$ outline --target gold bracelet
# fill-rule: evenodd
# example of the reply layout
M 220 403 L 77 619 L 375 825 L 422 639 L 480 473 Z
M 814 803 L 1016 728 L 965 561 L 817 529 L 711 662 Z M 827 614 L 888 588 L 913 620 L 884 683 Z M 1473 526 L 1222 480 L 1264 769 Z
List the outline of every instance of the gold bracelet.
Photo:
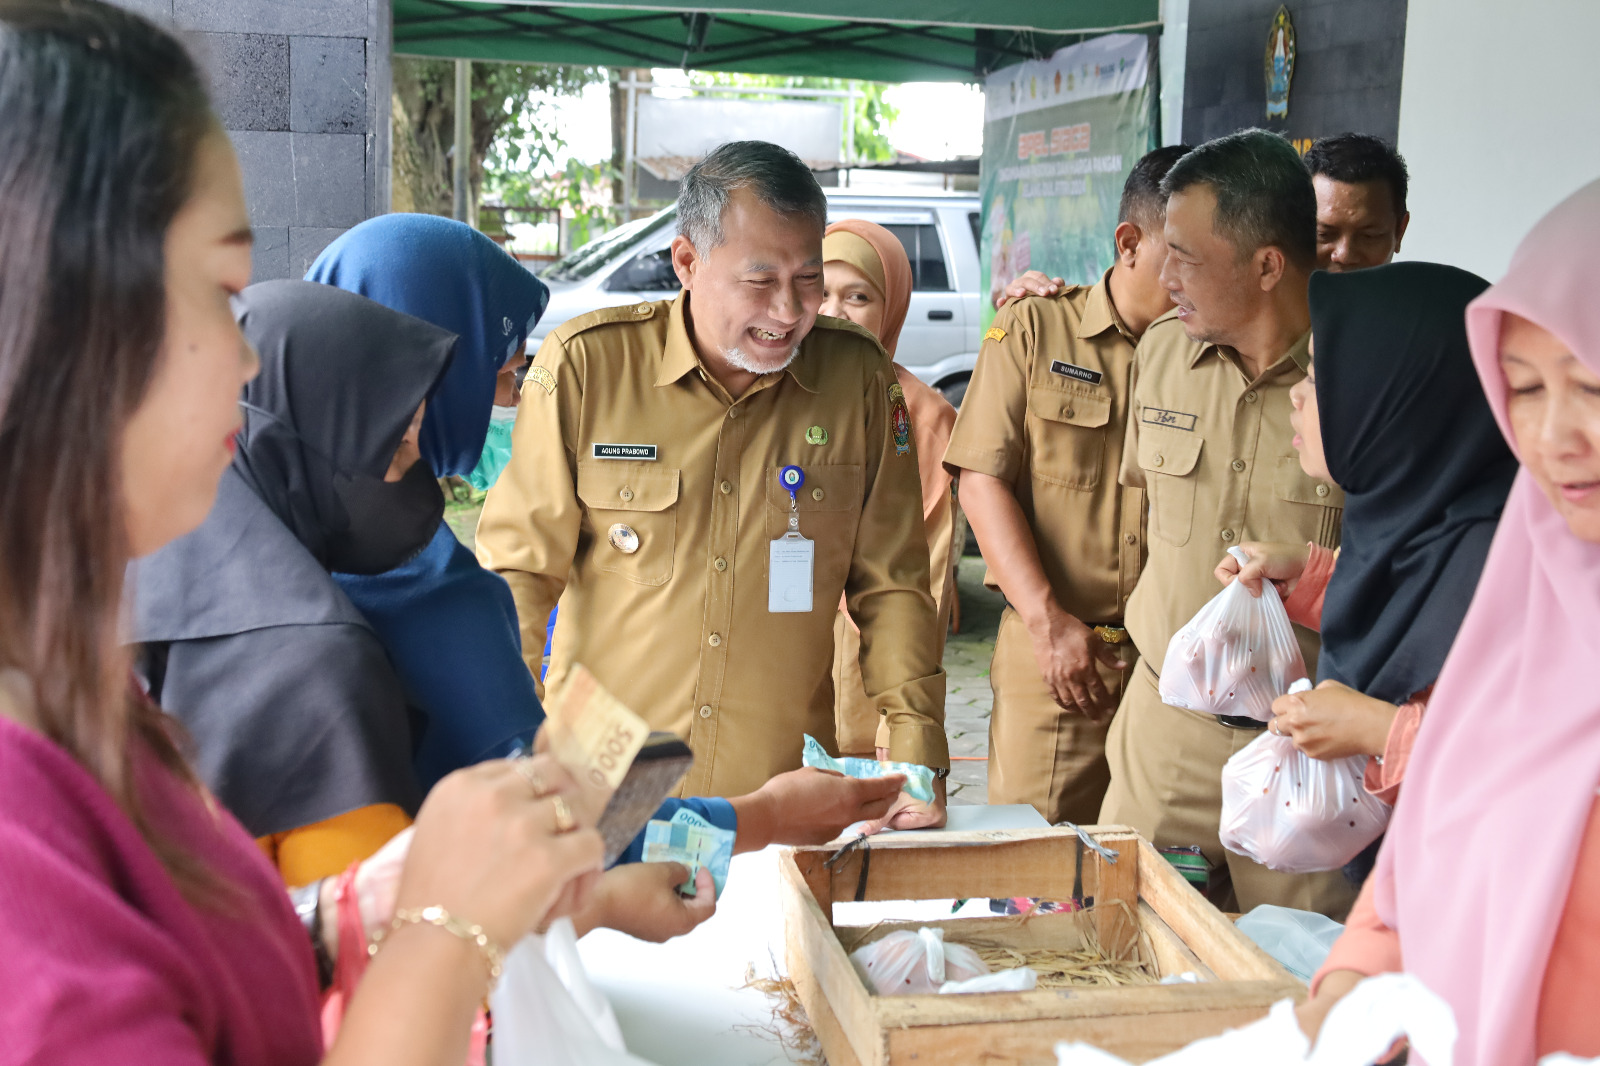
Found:
M 503 972 L 503 954 L 479 925 L 465 923 L 454 917 L 441 906 L 433 906 L 397 910 L 388 929 L 375 931 L 368 949 L 369 956 L 375 956 L 386 937 L 409 925 L 424 924 L 435 926 L 465 941 L 475 944 L 483 956 L 489 970 L 489 991 L 493 992 Z

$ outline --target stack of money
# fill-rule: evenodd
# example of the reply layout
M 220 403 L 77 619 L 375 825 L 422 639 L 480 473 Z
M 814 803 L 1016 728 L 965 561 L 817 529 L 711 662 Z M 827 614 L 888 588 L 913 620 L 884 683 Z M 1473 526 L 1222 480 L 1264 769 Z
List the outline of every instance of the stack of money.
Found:
M 701 867 L 711 870 L 716 895 L 720 896 L 725 883 L 736 834 L 713 825 L 692 810 L 680 808 L 670 821 L 652 820 L 646 825 L 643 862 L 678 862 L 690 870 L 686 884 L 680 887 L 680 892 L 691 897 L 696 894 L 695 879 Z

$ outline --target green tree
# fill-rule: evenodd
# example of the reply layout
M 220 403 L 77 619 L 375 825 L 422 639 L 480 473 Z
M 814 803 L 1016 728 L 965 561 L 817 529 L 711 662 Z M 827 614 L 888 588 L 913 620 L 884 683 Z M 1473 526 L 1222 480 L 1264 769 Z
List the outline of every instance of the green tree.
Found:
M 815 77 L 736 74 L 698 71 L 690 73 L 691 84 L 756 89 L 764 88 L 842 90 L 855 89 L 860 95 L 856 98 L 853 132 L 854 162 L 889 162 L 896 156 L 888 138 L 889 129 L 898 117 L 898 110 L 884 100 L 884 93 L 892 86 L 884 83 Z M 760 99 L 760 95 L 751 95 L 752 99 Z
M 606 80 L 603 68 L 474 61 L 471 82 L 471 150 L 469 173 L 473 214 L 485 188 L 519 172 L 531 173 L 542 165 L 555 166 L 565 145 L 548 114 L 554 97 L 577 95 L 588 85 Z M 393 208 L 397 210 L 451 215 L 453 200 L 451 154 L 454 132 L 454 61 L 395 56 L 393 67 L 392 132 L 393 142 Z

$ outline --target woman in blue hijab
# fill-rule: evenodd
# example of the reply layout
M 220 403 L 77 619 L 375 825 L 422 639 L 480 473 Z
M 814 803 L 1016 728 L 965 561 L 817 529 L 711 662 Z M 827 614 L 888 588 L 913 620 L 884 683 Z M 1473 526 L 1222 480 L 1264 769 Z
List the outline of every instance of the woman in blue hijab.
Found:
M 442 521 L 427 549 L 406 564 L 377 575 L 335 574 L 335 580 L 377 633 L 423 720 L 418 723 L 415 768 L 424 791 L 449 771 L 528 746 L 544 715 L 521 654 L 521 640 L 513 598 L 502 577 L 485 571 Z M 315 261 L 305 279 L 332 285 L 446 329 L 459 337 L 456 356 L 428 399 L 420 440 L 421 454 L 438 476 L 469 476 L 480 466 L 495 407 L 497 377 L 517 359 L 549 299 L 545 285 L 486 236 L 460 222 L 429 215 L 392 214 L 363 221 L 330 244 Z

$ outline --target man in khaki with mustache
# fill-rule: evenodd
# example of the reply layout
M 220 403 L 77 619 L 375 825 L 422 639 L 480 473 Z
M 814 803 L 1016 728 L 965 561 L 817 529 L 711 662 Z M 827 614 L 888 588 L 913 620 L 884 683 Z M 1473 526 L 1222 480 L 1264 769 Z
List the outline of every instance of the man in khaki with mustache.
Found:
M 577 662 L 653 726 L 684 736 L 697 759 L 681 790 L 694 795 L 739 795 L 800 764 L 803 734 L 833 744 L 833 717 L 811 714 L 809 697 L 832 668 L 834 615 L 842 593 L 862 631 L 862 677 L 889 726 L 890 758 L 936 769 L 935 804 L 890 814 L 895 827 L 941 823 L 948 756 L 943 724 L 945 676 L 939 663 L 917 463 L 906 406 L 888 359 L 872 335 L 843 320 L 820 317 L 826 200 L 810 171 L 790 152 L 764 141 L 723 144 L 700 161 L 683 180 L 672 262 L 684 289 L 676 299 L 596 311 L 566 323 L 548 335 L 526 377 L 509 465 L 489 497 L 476 537 L 480 561 L 507 579 L 516 600 L 529 667 L 538 676 L 546 617 L 560 600 L 550 671 L 553 680 Z

